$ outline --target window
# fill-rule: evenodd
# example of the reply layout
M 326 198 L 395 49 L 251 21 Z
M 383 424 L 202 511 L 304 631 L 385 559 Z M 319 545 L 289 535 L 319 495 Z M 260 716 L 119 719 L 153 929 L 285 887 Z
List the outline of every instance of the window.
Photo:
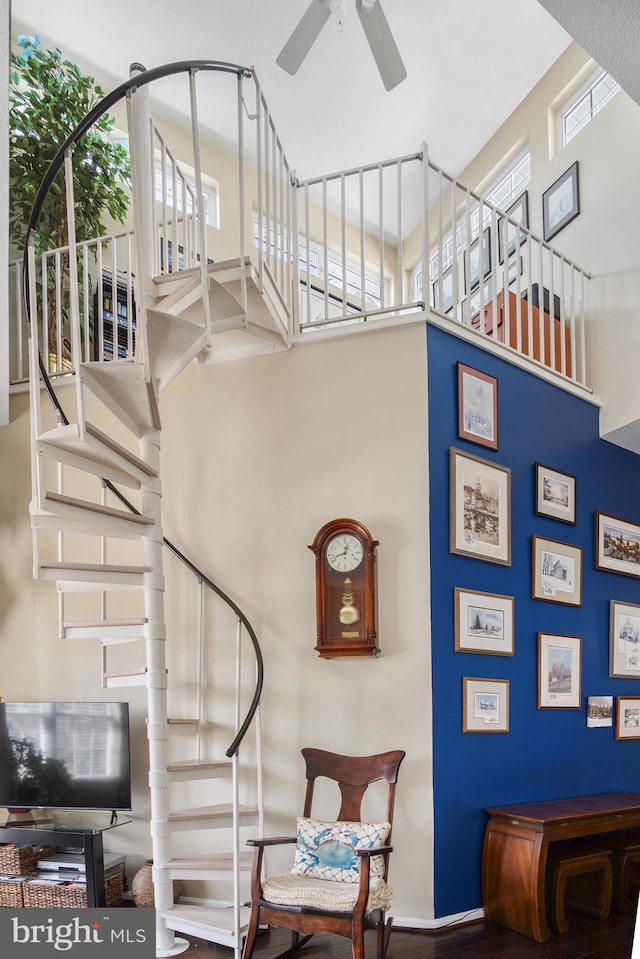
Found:
M 484 193 L 487 202 L 504 210 L 520 195 L 530 181 L 531 171 L 530 150 L 527 146 L 489 186 Z M 450 231 L 443 236 L 441 245 L 442 259 L 441 267 L 442 273 L 451 266 L 454 256 L 454 245 L 452 232 Z M 411 273 L 411 287 L 415 301 L 424 299 L 421 263 Z M 476 203 L 471 208 L 470 213 L 471 243 L 479 233 L 480 206 Z M 437 246 L 429 254 L 429 275 L 431 283 L 437 279 L 439 270 L 438 266 L 439 252 Z M 455 250 L 458 255 L 465 245 L 465 223 L 462 219 L 456 226 Z M 483 229 L 491 219 L 491 209 L 487 206 L 483 206 Z
M 561 144 L 565 145 L 580 131 L 613 96 L 620 89 L 619 85 L 610 74 L 599 68 L 590 78 L 586 86 L 582 86 L 559 113 L 560 123 Z
M 186 205 L 186 215 L 192 215 L 196 193 L 195 179 L 185 175 L 183 164 L 176 164 L 177 168 L 175 181 L 176 185 L 177 203 L 174 203 L 174 178 L 170 163 L 166 165 L 165 176 L 165 190 L 163 194 L 163 181 L 161 165 L 158 161 L 155 170 L 155 192 L 157 203 L 166 202 L 167 206 L 181 212 Z M 203 185 L 202 196 L 205 218 L 205 222 L 209 225 L 218 226 L 218 196 L 217 183 L 208 177 L 202 176 Z
M 323 278 L 324 262 L 322 248 L 316 244 L 310 243 L 307 249 L 306 239 L 298 238 L 298 267 L 301 272 L 308 273 L 310 277 Z M 361 268 L 358 261 L 346 258 L 346 293 L 349 307 L 356 310 L 360 309 L 362 282 Z M 330 298 L 341 302 L 343 281 L 342 258 L 327 251 L 327 278 Z M 365 304 L 373 308 L 379 308 L 381 304 L 381 286 L 379 276 L 365 270 L 364 276 L 365 286 Z M 280 230 L 274 230 L 273 225 L 269 231 L 269 245 L 267 241 L 267 225 L 265 220 L 262 229 L 262 251 L 280 260 L 283 244 Z M 254 215 L 254 247 L 259 246 L 257 217 Z M 312 289 L 316 294 L 324 291 L 311 283 Z M 287 256 L 287 239 L 285 235 L 284 242 L 284 255 Z

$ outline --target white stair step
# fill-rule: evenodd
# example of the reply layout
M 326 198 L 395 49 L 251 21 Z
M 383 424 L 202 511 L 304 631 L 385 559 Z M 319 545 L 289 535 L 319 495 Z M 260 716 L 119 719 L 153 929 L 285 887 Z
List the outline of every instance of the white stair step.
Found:
M 169 814 L 167 821 L 171 824 L 174 831 L 208 828 L 230 828 L 233 823 L 232 814 L 233 808 L 231 803 L 225 803 L 216 805 L 189 808 L 175 811 Z M 240 805 L 238 812 L 241 824 L 251 825 L 257 822 L 258 811 L 254 808 Z
M 202 299 L 203 285 L 202 287 L 200 268 L 198 267 L 188 271 L 179 271 L 153 278 L 158 295 L 162 297 L 155 306 L 163 312 L 174 316 L 179 315 L 196 301 Z
M 148 686 L 149 673 L 145 666 L 136 669 L 108 672 L 103 673 L 103 688 L 116 688 L 136 686 Z
M 224 907 L 210 907 L 178 904 L 169 910 L 158 910 L 157 915 L 162 917 L 170 929 L 208 941 L 218 943 L 232 948 L 241 946 L 241 940 L 248 928 L 250 909 L 246 907 L 240 907 L 240 925 L 238 938 L 234 929 L 234 910 L 232 906 Z
M 161 428 L 160 418 L 155 391 L 152 383 L 147 381 L 144 365 L 137 363 L 125 361 L 123 362 L 89 362 L 80 365 L 80 376 L 82 383 L 138 437 Z
M 111 619 L 67 622 L 63 623 L 62 637 L 70 639 L 76 638 L 83 639 L 100 639 L 103 645 L 113 645 L 140 640 L 144 638 L 144 632 L 147 622 L 147 618 L 132 618 L 128 619 Z
M 144 583 L 144 575 L 150 571 L 147 567 L 63 562 L 55 562 L 41 562 L 38 567 L 35 578 L 56 581 L 62 583 L 73 583 L 86 584 L 94 587 L 98 585 L 106 587 L 119 585 L 133 587 L 142 587 Z
M 195 759 L 169 763 L 166 769 L 172 782 L 201 780 L 227 777 L 231 775 L 233 765 L 231 760 L 214 760 Z
M 119 509 L 53 492 L 47 492 L 43 499 L 43 509 L 39 508 L 35 500 L 30 505 L 32 527 L 40 529 L 49 529 L 91 535 L 105 535 L 120 538 L 140 538 L 148 534 L 155 521 L 151 517 L 134 514 L 129 511 Z
M 188 365 L 200 352 L 205 347 L 207 342 L 202 319 L 198 324 L 155 308 L 147 310 L 147 334 L 149 349 L 150 365 L 154 381 L 159 392 Z
M 246 323 L 246 317 L 244 309 L 232 293 L 224 286 L 211 276 L 208 280 L 209 286 L 208 294 L 211 325 L 212 332 L 216 332 L 239 327 Z M 189 308 L 181 310 L 180 314 L 182 318 L 196 322 L 205 315 L 203 305 L 201 300 L 193 303 Z
M 38 438 L 37 443 L 38 454 L 73 467 L 127 486 L 138 489 L 144 485 L 154 489 L 160 489 L 156 473 L 146 464 L 136 456 L 89 423 L 85 423 L 85 433 L 82 437 L 79 424 L 71 424 L 49 431 Z
M 192 857 L 172 858 L 158 867 L 170 873 L 172 879 L 187 879 L 228 880 L 233 878 L 234 861 L 232 852 L 222 852 L 224 853 L 206 854 Z M 241 878 L 250 878 L 253 861 L 253 852 L 243 852 L 239 853 L 239 867 Z

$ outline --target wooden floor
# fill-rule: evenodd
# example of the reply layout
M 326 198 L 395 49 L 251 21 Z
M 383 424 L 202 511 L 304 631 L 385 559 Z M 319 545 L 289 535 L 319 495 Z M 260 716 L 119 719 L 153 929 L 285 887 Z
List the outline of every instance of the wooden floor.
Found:
M 481 922 L 436 933 L 424 933 L 393 931 L 387 953 L 387 959 L 539 959 L 630 959 L 635 919 L 635 913 L 628 915 L 613 913 L 609 920 L 603 921 L 567 911 L 570 929 L 562 935 L 554 934 L 548 942 L 540 944 L 488 922 Z M 348 940 L 324 935 L 317 935 L 298 953 L 302 959 L 351 959 L 351 949 Z M 289 932 L 279 929 L 272 929 L 260 938 L 254 953 L 254 959 L 272 959 L 285 949 L 290 941 Z M 224 947 L 192 939 L 192 946 L 181 955 L 189 959 L 231 959 L 232 951 Z M 375 958 L 375 940 L 373 931 L 366 934 L 366 958 Z

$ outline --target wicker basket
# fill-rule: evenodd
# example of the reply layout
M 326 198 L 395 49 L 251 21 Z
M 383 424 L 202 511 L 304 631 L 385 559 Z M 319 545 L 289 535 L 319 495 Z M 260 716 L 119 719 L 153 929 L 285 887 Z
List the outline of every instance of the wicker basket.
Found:
M 36 879 L 23 883 L 23 890 L 24 906 L 34 908 L 74 908 L 87 906 L 87 894 L 86 887 L 82 885 L 67 884 L 39 883 Z M 105 901 L 107 906 L 115 904 L 122 899 L 124 890 L 124 880 L 123 873 L 115 873 L 105 879 Z
M 42 858 L 55 853 L 57 847 L 53 846 L 42 847 L 30 845 L 19 845 L 9 844 L 0 846 L 0 873 L 11 875 L 23 875 L 35 871 L 38 858 Z
M 18 908 L 24 905 L 23 887 L 28 880 L 26 876 L 18 879 L 10 880 L 0 879 L 0 907 Z

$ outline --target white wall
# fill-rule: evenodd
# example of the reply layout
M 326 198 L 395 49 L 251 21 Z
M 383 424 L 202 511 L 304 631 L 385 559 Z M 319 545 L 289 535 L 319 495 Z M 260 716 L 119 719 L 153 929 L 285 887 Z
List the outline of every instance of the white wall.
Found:
M 164 533 L 242 605 L 257 631 L 266 660 L 263 705 L 267 834 L 290 833 L 301 810 L 303 770 L 300 749 L 308 744 L 356 755 L 397 748 L 408 751 L 399 782 L 391 882 L 396 891 L 393 915 L 426 919 L 432 917 L 430 654 L 425 330 L 417 326 L 324 342 L 267 357 L 206 367 L 191 366 L 161 394 Z M 143 690 L 99 691 L 99 652 L 96 646 L 56 642 L 54 587 L 31 581 L 31 539 L 28 522 L 29 476 L 26 399 L 14 396 L 11 425 L 0 433 L 0 650 L 4 655 L 0 694 L 8 698 L 128 698 L 133 705 L 136 822 L 109 835 L 109 847 L 127 852 L 133 867 L 148 855 Z M 314 559 L 307 547 L 326 520 L 347 515 L 361 520 L 378 540 L 380 658 L 323 660 L 316 654 Z M 193 639 L 185 625 L 182 595 L 167 589 L 168 656 L 181 661 L 190 659 Z M 192 896 L 215 895 L 215 890 L 191 883 L 185 889 Z M 208 710 L 214 711 L 216 690 L 212 682 L 204 695 Z M 169 664 L 171 682 L 181 663 Z

